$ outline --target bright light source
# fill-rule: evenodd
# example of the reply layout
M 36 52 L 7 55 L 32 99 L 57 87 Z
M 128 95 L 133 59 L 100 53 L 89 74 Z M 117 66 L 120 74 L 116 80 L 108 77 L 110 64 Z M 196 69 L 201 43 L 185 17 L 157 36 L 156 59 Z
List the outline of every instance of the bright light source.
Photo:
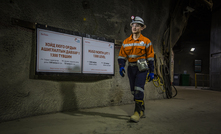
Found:
M 194 51 L 195 49 L 196 48 L 191 48 L 190 52 L 191 51 Z

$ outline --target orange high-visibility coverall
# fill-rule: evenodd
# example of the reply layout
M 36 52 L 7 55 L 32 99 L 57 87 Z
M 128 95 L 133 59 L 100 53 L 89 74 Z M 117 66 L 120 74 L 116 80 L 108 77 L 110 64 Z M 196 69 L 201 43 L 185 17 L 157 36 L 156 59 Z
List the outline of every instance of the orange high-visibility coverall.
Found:
M 118 61 L 120 68 L 123 67 L 125 67 L 125 63 L 128 59 L 129 64 L 127 73 L 129 78 L 131 90 L 131 92 L 134 96 L 134 99 L 137 100 L 143 100 L 144 94 L 144 87 L 146 79 L 147 73 L 148 71 L 141 72 L 139 71 L 137 66 L 136 65 L 137 60 L 140 59 L 146 59 L 148 62 L 149 69 L 149 73 L 153 73 L 154 71 L 154 64 L 153 66 L 154 58 L 154 53 L 153 46 L 150 40 L 141 34 L 139 38 L 136 40 L 135 41 L 132 37 L 132 35 L 126 39 L 124 41 L 121 47 L 119 54 Z M 134 65 L 130 65 L 131 62 Z

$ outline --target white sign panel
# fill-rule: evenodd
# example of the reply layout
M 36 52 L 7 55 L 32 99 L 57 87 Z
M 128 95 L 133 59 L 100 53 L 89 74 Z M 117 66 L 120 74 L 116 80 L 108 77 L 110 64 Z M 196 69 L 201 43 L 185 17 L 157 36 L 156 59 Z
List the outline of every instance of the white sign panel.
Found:
M 36 72 L 46 72 L 67 73 L 81 73 L 82 49 L 82 37 L 52 31 L 43 29 L 37 28 L 37 59 Z
M 114 43 L 102 41 L 97 40 L 88 38 L 83 38 L 83 73 L 98 74 L 114 74 Z

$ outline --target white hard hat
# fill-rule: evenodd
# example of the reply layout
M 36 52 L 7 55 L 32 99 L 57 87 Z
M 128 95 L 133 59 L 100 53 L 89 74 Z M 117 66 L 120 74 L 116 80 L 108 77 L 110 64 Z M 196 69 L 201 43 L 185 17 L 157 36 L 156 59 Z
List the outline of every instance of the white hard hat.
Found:
M 132 22 L 129 24 L 132 25 L 133 23 L 137 23 L 140 24 L 144 26 L 146 26 L 144 23 L 143 19 L 141 17 L 137 16 L 136 17 L 132 16 L 131 15 Z

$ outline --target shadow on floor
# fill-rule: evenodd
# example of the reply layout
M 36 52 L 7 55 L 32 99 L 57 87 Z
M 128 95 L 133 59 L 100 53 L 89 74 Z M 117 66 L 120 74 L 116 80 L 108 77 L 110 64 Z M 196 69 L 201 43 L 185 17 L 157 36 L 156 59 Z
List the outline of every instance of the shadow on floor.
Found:
M 85 115 L 94 116 L 98 116 L 112 118 L 117 119 L 124 120 L 128 121 L 130 116 L 128 115 L 120 115 L 105 113 L 93 112 L 89 112 L 81 111 L 77 110 L 79 111 L 72 111 L 62 112 L 62 113 L 74 116 L 80 116 Z

